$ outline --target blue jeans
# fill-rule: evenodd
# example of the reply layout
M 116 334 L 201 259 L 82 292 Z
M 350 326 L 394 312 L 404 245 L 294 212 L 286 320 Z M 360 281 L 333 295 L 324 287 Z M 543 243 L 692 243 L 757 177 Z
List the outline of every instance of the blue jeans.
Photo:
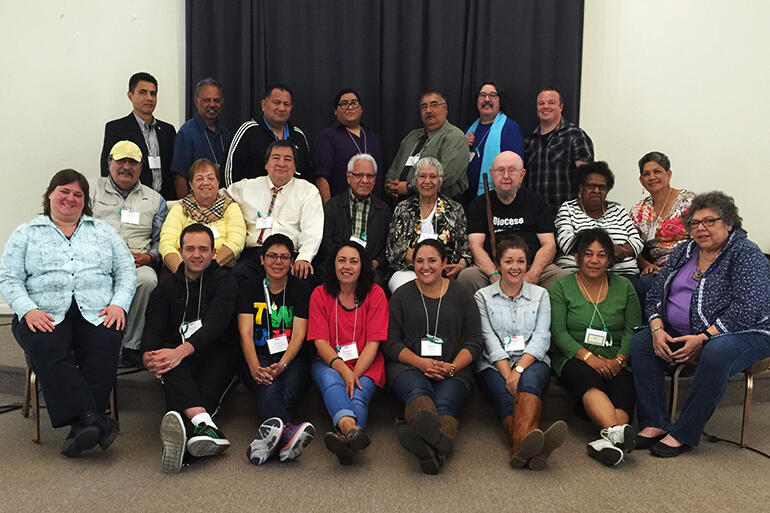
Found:
M 467 392 L 465 385 L 456 379 L 448 377 L 442 380 L 434 380 L 427 378 L 419 369 L 411 368 L 400 373 L 393 381 L 391 389 L 394 394 L 406 405 L 419 396 L 426 396 L 433 400 L 439 415 L 449 415 L 455 417 L 466 398 Z
M 285 422 L 291 422 L 290 409 L 294 407 L 309 386 L 310 376 L 310 360 L 297 356 L 278 377 L 269 385 L 258 384 L 252 377 L 246 365 L 242 378 L 243 383 L 257 400 L 259 415 L 262 421 L 276 416 Z M 274 359 L 268 356 L 257 354 L 261 366 L 267 367 L 274 363 Z
M 507 390 L 504 379 L 497 369 L 489 367 L 483 370 L 475 375 L 477 385 L 482 392 L 493 404 L 501 420 L 512 415 L 514 406 L 514 396 Z M 521 393 L 530 393 L 541 399 L 550 382 L 551 371 L 549 366 L 541 361 L 536 361 L 525 369 L 519 380 L 517 391 Z
M 706 423 L 712 414 L 725 391 L 730 378 L 760 359 L 770 357 L 770 336 L 756 332 L 748 332 L 721 335 L 705 343 L 701 351 L 694 375 L 691 389 L 677 421 L 672 423 L 668 413 L 664 383 L 664 373 L 669 364 L 655 355 L 652 343 L 652 336 L 647 328 L 633 335 L 630 353 L 638 402 L 637 406 L 640 428 L 655 427 L 666 431 L 679 442 L 690 445 L 697 445 Z
M 318 360 L 312 364 L 311 371 L 313 381 L 321 392 L 328 412 L 332 418 L 333 423 L 336 428 L 341 417 L 353 417 L 356 421 L 356 425 L 361 429 L 365 429 L 367 424 L 368 406 L 378 387 L 371 378 L 364 376 L 359 379 L 362 389 L 355 387 L 352 400 L 346 392 L 344 381 L 339 373 L 322 361 Z

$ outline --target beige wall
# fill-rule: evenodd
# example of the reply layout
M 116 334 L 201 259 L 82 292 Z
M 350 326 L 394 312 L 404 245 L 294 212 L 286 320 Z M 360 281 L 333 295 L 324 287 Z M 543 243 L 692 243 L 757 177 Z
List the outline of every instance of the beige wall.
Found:
M 750 237 L 766 252 L 770 252 L 770 231 L 767 227 L 770 182 L 767 169 L 770 158 L 770 101 L 766 86 L 770 83 L 770 39 L 766 25 L 770 15 L 770 3 L 744 0 L 729 2 L 713 0 L 688 1 L 654 0 L 586 0 L 581 97 L 581 125 L 593 139 L 598 159 L 606 160 L 616 175 L 616 186 L 609 196 L 630 208 L 644 193 L 638 182 L 637 159 L 650 150 L 664 151 L 672 161 L 673 185 L 696 191 L 723 190 L 735 198 Z

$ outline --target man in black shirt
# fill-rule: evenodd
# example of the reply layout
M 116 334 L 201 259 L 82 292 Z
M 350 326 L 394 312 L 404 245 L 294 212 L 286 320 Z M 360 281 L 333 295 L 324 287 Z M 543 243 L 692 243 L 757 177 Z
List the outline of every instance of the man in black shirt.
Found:
M 506 233 L 515 233 L 523 237 L 528 244 L 530 265 L 525 278 L 527 282 L 549 288 L 553 281 L 569 273 L 552 263 L 556 250 L 553 217 L 545 201 L 538 195 L 519 188 L 526 173 L 521 157 L 514 152 L 506 151 L 501 153 L 494 159 L 491 172 L 495 187 L 490 193 L 492 224 L 496 238 L 504 237 Z M 468 210 L 468 241 L 473 257 L 474 264 L 460 273 L 457 279 L 473 292 L 500 279 L 500 275 L 493 263 L 485 196 L 481 195 L 472 201 Z

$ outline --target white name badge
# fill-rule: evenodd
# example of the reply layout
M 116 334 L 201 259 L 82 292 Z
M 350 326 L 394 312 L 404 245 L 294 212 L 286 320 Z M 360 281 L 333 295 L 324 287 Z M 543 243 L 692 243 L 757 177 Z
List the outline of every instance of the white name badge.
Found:
M 419 154 L 417 155 L 413 155 L 409 157 L 408 158 L 405 164 L 405 167 L 412 167 L 416 164 L 420 157 Z
M 419 243 L 425 240 L 431 239 L 435 240 L 438 239 L 438 235 L 434 233 L 433 234 L 427 233 L 420 233 L 420 238 L 419 236 L 418 243 Z
M 272 355 L 277 353 L 286 351 L 288 347 L 288 340 L 285 334 L 281 334 L 280 336 L 273 338 L 269 338 L 267 341 L 269 352 Z
M 221 236 L 217 229 L 212 225 L 207 226 L 210 228 L 215 239 L 220 237 Z
M 338 356 L 346 362 L 352 360 L 358 359 L 359 355 L 356 343 L 352 343 L 342 346 L 338 346 Z
M 359 244 L 365 249 L 366 247 L 366 241 L 363 240 L 359 238 L 352 236 L 350 237 L 350 241 L 355 242 Z
M 138 225 L 140 221 L 140 213 L 136 211 L 132 211 L 125 208 L 121 210 L 121 223 L 136 225 Z
M 183 336 L 186 341 L 196 332 L 202 327 L 202 320 L 198 319 L 196 320 L 182 323 L 180 327 L 180 332 Z
M 442 349 L 443 341 L 440 337 L 427 335 L 429 336 L 421 338 L 421 356 L 427 357 L 430 356 L 442 356 Z
M 160 169 L 161 167 L 161 158 L 158 156 L 149 156 L 148 159 L 149 167 L 152 169 Z
M 525 348 L 525 344 L 524 337 L 520 335 L 516 335 L 514 336 L 508 336 L 504 338 L 503 342 L 504 350 L 507 352 L 523 352 Z
M 272 217 L 259 217 L 256 221 L 256 228 L 259 229 L 270 229 L 272 226 Z
M 591 345 L 598 346 L 611 346 L 612 344 L 607 332 L 599 330 L 588 328 L 585 334 L 584 343 Z

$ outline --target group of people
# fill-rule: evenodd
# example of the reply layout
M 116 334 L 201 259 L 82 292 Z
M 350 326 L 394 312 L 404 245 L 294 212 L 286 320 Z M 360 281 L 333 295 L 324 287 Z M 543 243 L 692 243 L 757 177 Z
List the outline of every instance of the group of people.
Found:
M 231 445 L 214 419 L 228 390 L 240 380 L 256 399 L 260 423 L 246 454 L 252 464 L 296 459 L 316 436 L 316 428 L 295 411 L 312 382 L 321 392 L 332 423 L 323 443 L 346 466 L 371 444 L 366 430 L 368 406 L 379 389 L 387 389 L 405 405 L 396 436 L 424 473 L 437 474 L 452 451 L 461 409 L 476 384 L 494 407 L 511 446 L 510 466 L 541 470 L 568 434 L 563 419 L 540 429 L 542 399 L 554 373 L 574 399 L 576 413 L 599 426 L 599 437 L 586 446 L 590 456 L 607 465 L 618 465 L 636 447 L 667 458 L 694 448 L 730 377 L 770 353 L 770 266 L 759 248 L 748 240 L 732 198 L 718 191 L 699 195 L 672 187 L 670 162 L 661 152 L 650 152 L 639 161 L 640 183 L 650 194 L 629 212 L 606 198 L 616 179 L 605 162 L 595 162 L 589 136 L 563 118 L 559 91 L 548 89 L 537 95 L 539 126 L 524 142 L 517 124 L 501 112 L 503 96 L 494 82 L 483 83 L 478 94 L 479 119 L 464 134 L 447 121 L 447 102 L 438 90 L 425 93 L 419 102 L 424 127 L 409 132 L 386 173 L 378 137 L 361 123 L 362 103 L 356 91 L 343 89 L 334 102 L 335 124 L 321 133 L 311 153 L 305 134 L 289 121 L 293 100 L 288 86 L 270 87 L 262 102 L 263 119 L 245 122 L 232 139 L 218 120 L 223 94 L 215 79 L 202 79 L 195 91 L 196 116 L 178 132 L 153 117 L 158 83 L 147 73 L 131 77 L 128 95 L 135 109 L 128 117 L 106 124 L 102 177 L 91 182 L 71 168 L 55 173 L 43 197 L 43 214 L 16 229 L 7 242 L 0 265 L 0 291 L 15 313 L 12 331 L 37 372 L 54 427 L 71 427 L 60 452 L 73 458 L 97 445 L 106 450 L 118 434 L 116 424 L 103 413 L 120 362 L 145 368 L 162 382 L 168 409 L 161 422 L 162 471 L 179 473 L 186 458 L 221 454 Z M 676 423 L 667 416 L 663 381 L 667 365 L 697 362 L 692 391 Z M 631 427 L 635 409 L 641 430 Z

